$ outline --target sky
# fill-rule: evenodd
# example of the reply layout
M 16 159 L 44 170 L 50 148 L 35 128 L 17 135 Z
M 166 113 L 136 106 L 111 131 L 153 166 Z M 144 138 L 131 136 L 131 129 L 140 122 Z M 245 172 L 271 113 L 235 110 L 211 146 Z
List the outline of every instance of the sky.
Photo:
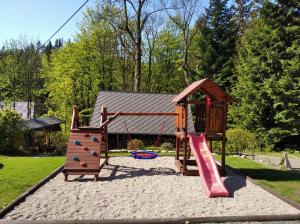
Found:
M 0 0 L 0 47 L 5 40 L 16 39 L 21 35 L 26 36 L 31 40 L 35 41 L 39 39 L 42 42 L 46 41 L 85 1 L 86 0 Z M 86 7 L 95 5 L 95 0 L 90 0 L 85 7 L 80 10 L 68 23 L 52 40 L 62 37 L 65 39 L 72 38 L 78 30 L 78 24 L 83 16 L 83 12 L 85 11 Z
M 17 39 L 21 36 L 25 36 L 29 40 L 35 41 L 39 40 L 43 43 L 85 2 L 85 0 L 0 0 L 0 45 L 1 47 L 6 40 Z M 68 23 L 58 34 L 51 39 L 53 41 L 58 38 L 62 38 L 66 40 L 71 39 L 71 40 L 78 31 L 78 24 L 83 17 L 83 13 L 87 7 L 91 7 L 96 4 L 96 0 L 90 0 Z M 203 9 L 202 7 L 207 5 L 208 0 L 199 0 L 199 6 Z

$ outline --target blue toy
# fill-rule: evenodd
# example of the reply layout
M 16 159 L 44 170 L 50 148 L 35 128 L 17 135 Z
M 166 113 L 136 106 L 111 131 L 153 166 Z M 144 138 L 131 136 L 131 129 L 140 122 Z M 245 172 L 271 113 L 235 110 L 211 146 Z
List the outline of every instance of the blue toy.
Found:
M 144 150 L 140 151 L 135 151 L 131 152 L 131 156 L 136 159 L 153 159 L 157 157 L 158 156 L 156 152 L 155 152 Z
M 97 156 L 97 154 L 95 150 L 93 150 L 89 153 L 92 155 Z
M 76 145 L 80 145 L 80 141 L 76 140 L 74 140 L 74 144 Z
M 79 159 L 76 155 L 72 155 L 71 159 L 74 161 L 77 161 L 78 163 Z
M 91 139 L 94 143 L 95 142 L 97 141 L 97 138 L 94 136 L 92 136 Z

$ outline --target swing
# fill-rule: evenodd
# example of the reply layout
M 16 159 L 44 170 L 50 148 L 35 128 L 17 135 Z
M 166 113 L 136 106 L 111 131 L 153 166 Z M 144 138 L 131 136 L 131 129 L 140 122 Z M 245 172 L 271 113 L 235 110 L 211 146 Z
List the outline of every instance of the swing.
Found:
M 135 158 L 136 159 L 153 159 L 157 157 L 158 156 L 156 152 L 149 151 L 145 150 L 136 150 L 132 152 L 131 153 L 131 157 Z M 162 134 L 165 127 L 165 122 L 166 124 L 165 120 L 162 124 L 162 127 L 160 129 L 159 134 L 155 141 L 154 146 L 155 148 L 160 142 L 160 138 Z M 125 120 L 124 123 L 128 137 L 129 140 L 132 145 L 132 138 L 129 132 L 127 124 Z
M 159 145 L 161 136 L 164 130 L 166 121 L 165 120 L 162 124 L 162 127 L 160 129 L 159 134 L 156 139 L 154 145 L 154 147 L 157 147 Z M 125 128 L 128 136 L 129 141 L 132 145 L 132 138 L 129 132 L 127 123 L 128 122 L 124 121 Z

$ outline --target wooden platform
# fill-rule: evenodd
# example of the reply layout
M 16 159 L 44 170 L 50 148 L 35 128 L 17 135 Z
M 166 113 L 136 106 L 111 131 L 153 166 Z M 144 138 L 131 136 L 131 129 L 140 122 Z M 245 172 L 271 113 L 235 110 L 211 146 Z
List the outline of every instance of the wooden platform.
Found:
M 72 130 L 69 138 L 66 159 L 66 161 L 62 173 L 63 171 L 66 181 L 69 175 L 94 175 L 96 181 L 98 177 L 100 171 L 104 165 L 108 163 L 108 159 L 106 150 L 106 144 L 103 139 L 103 135 L 101 129 L 90 129 L 86 128 L 80 129 Z M 105 158 L 100 166 L 100 161 L 101 153 L 105 153 Z

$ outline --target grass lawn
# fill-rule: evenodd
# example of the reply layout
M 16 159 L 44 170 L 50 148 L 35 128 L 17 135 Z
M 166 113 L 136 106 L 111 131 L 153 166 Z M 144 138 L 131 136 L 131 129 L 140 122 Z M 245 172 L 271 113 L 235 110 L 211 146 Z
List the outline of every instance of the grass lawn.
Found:
M 300 204 L 300 173 L 290 171 L 286 171 L 280 170 L 261 164 L 255 162 L 250 160 L 237 157 L 226 157 L 226 164 L 240 171 L 246 175 L 256 180 L 260 184 L 269 188 L 277 192 L 281 195 L 295 202 Z M 220 159 L 220 156 L 217 156 L 217 159 Z
M 0 156 L 0 210 L 17 197 L 53 171 L 64 163 L 65 157 L 14 157 Z

